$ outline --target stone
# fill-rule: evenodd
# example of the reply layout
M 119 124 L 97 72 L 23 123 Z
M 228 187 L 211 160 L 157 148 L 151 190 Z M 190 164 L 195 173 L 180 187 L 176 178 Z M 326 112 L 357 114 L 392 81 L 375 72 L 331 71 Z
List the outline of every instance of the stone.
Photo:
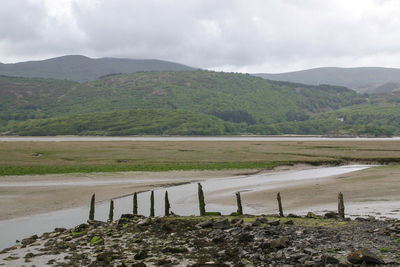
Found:
M 204 228 L 208 228 L 213 226 L 214 222 L 214 220 L 212 219 L 207 221 L 206 221 L 196 224 L 195 227 L 199 229 Z
M 281 237 L 283 238 L 272 240 L 270 243 L 270 247 L 273 248 L 279 249 L 286 248 L 289 244 L 289 238 L 287 237 Z
M 212 227 L 215 229 L 226 229 L 230 228 L 230 224 L 228 219 L 227 218 L 222 220 L 221 220 L 213 223 Z
M 28 238 L 23 239 L 21 242 L 23 245 L 29 245 L 35 242 L 38 238 L 38 236 L 36 235 L 34 235 Z
M 245 232 L 247 233 L 244 233 L 240 234 L 238 238 L 239 242 L 250 242 L 254 240 L 254 236 L 252 234 Z
M 188 249 L 184 247 L 166 247 L 162 249 L 162 252 L 165 253 L 173 253 L 171 254 L 183 253 L 188 252 Z
M 352 252 L 347 256 L 347 260 L 352 263 L 355 264 L 361 264 L 361 263 L 365 262 L 368 264 L 384 264 L 384 262 L 378 258 L 375 254 L 366 248 L 362 248 L 362 249 Z
M 328 212 L 324 214 L 324 217 L 328 219 L 335 218 L 339 218 L 339 214 L 335 212 L 331 212 L 333 211 L 329 212 Z
M 145 250 L 140 250 L 139 252 L 135 254 L 134 258 L 135 260 L 139 260 L 144 259 L 148 257 L 147 251 Z
M 280 220 L 278 219 L 268 222 L 269 225 L 274 226 L 278 226 L 280 224 Z
M 74 228 L 74 232 L 81 232 L 87 229 L 88 227 L 89 229 L 89 225 L 84 223 L 82 224 L 81 224 L 77 226 Z
M 326 254 L 321 257 L 323 258 L 321 258 L 325 265 L 326 264 L 338 264 L 339 262 L 339 260 L 333 256 L 331 255 L 326 255 Z

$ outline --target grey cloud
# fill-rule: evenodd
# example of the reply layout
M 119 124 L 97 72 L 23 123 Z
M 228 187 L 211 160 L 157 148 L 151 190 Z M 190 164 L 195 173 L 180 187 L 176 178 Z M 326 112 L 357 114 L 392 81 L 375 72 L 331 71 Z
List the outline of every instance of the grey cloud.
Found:
M 171 1 L 149 0 L 91 0 L 81 1 L 71 0 L 71 18 L 51 17 L 42 3 L 49 0 L 26 1 L 20 0 L 8 0 L 1 12 L 0 41 L 0 50 L 8 52 L 0 54 L 0 62 L 4 57 L 13 58 L 45 55 L 82 54 L 97 57 L 157 58 L 175 61 L 198 67 L 232 71 L 274 72 L 321 66 L 359 66 L 356 64 L 381 65 L 400 67 L 399 61 L 397 57 L 400 53 L 400 22 L 397 18 L 400 11 L 400 2 L 392 0 L 356 0 L 352 1 L 286 0 L 274 1 L 216 0 L 179 0 Z M 14 13 L 10 10 L 20 10 Z

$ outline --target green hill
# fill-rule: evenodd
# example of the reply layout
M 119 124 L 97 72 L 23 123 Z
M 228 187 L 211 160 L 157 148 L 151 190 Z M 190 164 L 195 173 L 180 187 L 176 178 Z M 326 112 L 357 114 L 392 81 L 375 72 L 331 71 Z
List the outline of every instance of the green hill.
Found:
M 181 71 L 179 72 L 142 72 L 130 74 L 109 75 L 93 81 L 80 84 L 74 82 L 39 79 L 0 77 L 0 82 L 14 84 L 7 87 L 0 87 L 0 97 L 8 96 L 7 104 L 2 107 L 5 115 L 1 129 L 2 133 L 28 135 L 85 134 L 118 135 L 149 134 L 211 135 L 251 133 L 269 134 L 286 133 L 283 124 L 304 122 L 319 114 L 366 102 L 367 97 L 343 87 L 323 85 L 317 86 L 270 81 L 247 74 L 228 73 L 205 71 Z M 33 97 L 25 93 L 33 84 L 37 94 Z M 31 116 L 20 116 L 27 113 Z M 44 90 L 45 95 L 39 90 Z
M 348 68 L 324 67 L 292 72 L 273 74 L 264 73 L 254 74 L 257 76 L 267 79 L 281 81 L 285 81 L 315 85 L 326 84 L 349 87 L 359 92 L 365 92 L 372 93 L 398 89 L 400 88 L 400 69 L 392 68 L 370 67 Z
M 11 120 L 22 120 L 47 117 L 51 113 L 51 109 L 53 108 L 56 101 L 73 88 L 80 85 L 79 83 L 65 80 L 44 79 L 38 78 L 30 78 L 12 77 L 0 76 L 0 123 Z
M 146 109 L 153 108 L 171 110 L 179 109 L 208 114 L 223 118 L 240 114 L 248 117 L 248 122 L 263 123 L 271 123 L 283 121 L 306 120 L 310 114 L 337 109 L 341 107 L 363 102 L 366 97 L 358 95 L 353 91 L 342 87 L 328 86 L 310 86 L 269 81 L 249 75 L 242 74 L 202 71 L 186 71 L 184 72 L 149 72 L 124 75 L 114 75 L 101 78 L 95 81 L 86 83 L 66 93 L 57 103 L 57 107 L 54 111 L 58 114 L 80 114 L 85 113 L 135 109 L 139 108 Z
M 60 57 L 37 61 L 22 62 L 13 64 L 0 64 L 0 75 L 24 77 L 37 77 L 44 78 L 65 79 L 82 82 L 93 80 L 105 75 L 119 73 L 132 73 L 142 71 L 176 71 L 195 70 L 193 68 L 177 63 L 159 60 L 149 59 L 144 59 L 140 60 L 136 59 L 108 58 L 104 58 L 94 59 L 79 55 L 69 55 Z

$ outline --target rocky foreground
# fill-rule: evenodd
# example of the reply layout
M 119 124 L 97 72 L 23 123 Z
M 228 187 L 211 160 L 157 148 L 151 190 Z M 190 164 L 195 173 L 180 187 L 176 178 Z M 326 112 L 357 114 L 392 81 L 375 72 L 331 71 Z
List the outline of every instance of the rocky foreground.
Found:
M 140 216 L 124 215 L 119 220 L 109 223 L 89 221 L 72 229 L 56 229 L 52 232 L 22 240 L 18 245 L 3 250 L 0 255 L 0 265 L 9 266 L 189 266 L 371 266 L 400 266 L 400 220 L 380 221 L 373 219 L 339 220 L 335 213 L 329 213 L 323 218 L 310 214 L 307 219 L 294 216 L 284 218 L 257 216 L 223 217 L 175 217 L 145 218 Z

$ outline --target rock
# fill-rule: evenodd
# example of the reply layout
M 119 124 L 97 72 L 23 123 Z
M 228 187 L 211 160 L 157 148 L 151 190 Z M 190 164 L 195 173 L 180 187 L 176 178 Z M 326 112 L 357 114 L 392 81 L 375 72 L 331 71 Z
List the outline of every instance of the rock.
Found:
M 196 224 L 195 227 L 199 229 L 204 228 L 208 228 L 213 226 L 214 222 L 214 220 L 212 219 L 207 221 L 206 221 Z
M 260 226 L 261 224 L 261 222 L 257 220 L 256 219 L 253 223 L 252 221 L 252 226 Z
M 269 225 L 274 226 L 278 226 L 280 224 L 280 220 L 278 219 L 268 222 Z
M 162 252 L 165 253 L 171 253 L 175 254 L 178 253 L 183 253 L 188 252 L 188 249 L 184 247 L 166 247 L 162 249 Z
M 131 214 L 122 214 L 120 218 L 121 219 L 122 218 L 127 219 L 131 219 L 135 218 L 135 215 Z
M 339 262 L 339 260 L 333 256 L 331 255 L 323 255 L 322 258 L 321 258 L 324 264 L 338 264 Z
M 289 220 L 287 221 L 283 224 L 289 225 L 293 225 L 294 224 L 293 220 Z
M 35 256 L 35 254 L 34 254 L 30 252 L 28 253 L 23 257 L 26 259 L 27 259 L 31 258 Z
M 254 237 L 252 234 L 245 232 L 247 233 L 243 233 L 238 236 L 238 241 L 241 242 L 249 242 L 253 241 Z
M 87 229 L 88 227 L 89 229 L 89 225 L 84 223 L 82 224 L 81 224 L 77 226 L 74 228 L 74 232 L 81 232 Z
M 231 224 L 235 224 L 239 222 L 239 221 L 243 219 L 238 218 L 234 218 L 231 220 Z
M 318 253 L 319 252 L 311 248 L 305 248 L 303 249 L 304 253 L 314 256 L 312 255 L 317 255 Z
M 231 227 L 230 223 L 229 225 L 229 221 L 228 219 L 224 219 L 213 223 L 213 226 L 211 226 L 215 229 L 227 229 Z
M 99 262 L 109 263 L 111 262 L 113 258 L 113 254 L 112 251 L 107 251 L 100 253 L 96 256 L 96 260 Z
M 331 212 L 333 211 L 329 212 L 328 212 L 324 214 L 324 217 L 328 219 L 333 218 L 339 218 L 339 214 L 336 212 Z
M 290 213 L 290 214 L 287 215 L 287 217 L 292 218 L 300 218 L 302 217 L 295 214 Z
M 106 223 L 101 221 L 95 220 L 87 220 L 87 223 L 92 226 L 97 227 L 105 225 Z
M 261 218 L 257 218 L 256 221 L 260 221 L 260 222 L 265 224 L 268 223 L 268 219 L 263 217 Z
M 30 237 L 22 240 L 21 243 L 26 246 L 27 245 L 29 245 L 35 242 L 38 238 L 38 236 L 36 235 L 34 235 Z
M 134 258 L 135 260 L 139 260 L 144 259 L 148 257 L 147 251 L 145 250 L 140 250 L 139 252 L 135 254 Z
M 288 246 L 289 242 L 289 238 L 287 237 L 281 237 L 283 238 L 272 240 L 270 243 L 270 248 L 274 248 L 279 249 L 286 248 Z
M 364 262 L 365 262 L 368 264 L 383 264 L 385 263 L 376 256 L 376 255 L 366 248 L 362 248 L 362 249 L 352 252 L 347 256 L 347 260 L 352 263 L 355 264 L 360 264 Z
M 228 219 L 227 218 L 222 220 L 221 220 L 213 223 L 212 227 L 215 229 L 226 229 L 230 228 L 230 224 Z

